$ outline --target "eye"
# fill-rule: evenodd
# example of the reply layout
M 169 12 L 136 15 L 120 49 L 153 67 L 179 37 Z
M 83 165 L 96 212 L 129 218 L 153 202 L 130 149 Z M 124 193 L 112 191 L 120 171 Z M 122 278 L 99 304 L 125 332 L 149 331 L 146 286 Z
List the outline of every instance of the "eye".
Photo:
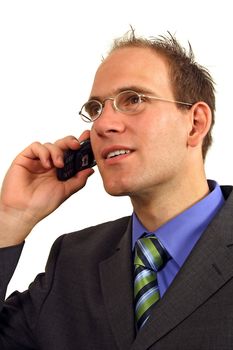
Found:
M 100 114 L 102 109 L 102 106 L 100 102 L 99 101 L 91 100 L 90 101 L 86 103 L 85 108 L 85 112 L 91 117 L 95 117 L 95 116 Z
M 133 109 L 138 106 L 141 102 L 141 100 L 140 95 L 135 92 L 131 91 L 126 91 L 118 95 L 117 103 L 118 107 L 123 110 L 129 110 Z
M 132 95 L 128 97 L 128 103 L 134 105 L 132 104 L 136 104 L 140 103 L 140 96 L 136 94 L 132 94 Z

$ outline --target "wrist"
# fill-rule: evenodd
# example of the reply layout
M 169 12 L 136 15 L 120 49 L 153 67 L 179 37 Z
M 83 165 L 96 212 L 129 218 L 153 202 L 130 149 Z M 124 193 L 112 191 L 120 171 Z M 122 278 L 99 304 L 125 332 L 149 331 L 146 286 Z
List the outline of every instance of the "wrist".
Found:
M 35 224 L 32 223 L 32 219 L 29 219 L 29 217 L 26 213 L 16 209 L 12 208 L 5 207 L 4 205 L 0 204 L 0 248 L 4 247 L 16 245 L 22 243 L 31 231 Z

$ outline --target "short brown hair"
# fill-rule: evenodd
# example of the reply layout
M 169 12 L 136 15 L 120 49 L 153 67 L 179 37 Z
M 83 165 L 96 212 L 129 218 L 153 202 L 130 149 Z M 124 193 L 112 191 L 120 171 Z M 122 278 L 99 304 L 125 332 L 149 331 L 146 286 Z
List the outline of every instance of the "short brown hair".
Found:
M 207 151 L 212 143 L 212 137 L 211 133 L 215 118 L 215 94 L 214 81 L 208 70 L 196 62 L 192 48 L 189 42 L 189 51 L 182 47 L 175 37 L 170 32 L 165 36 L 152 37 L 148 38 L 140 37 L 136 37 L 133 29 L 120 38 L 115 39 L 111 48 L 109 54 L 118 49 L 126 47 L 139 47 L 152 49 L 166 59 L 169 69 L 169 75 L 171 80 L 171 84 L 175 100 L 187 102 L 193 104 L 199 101 L 202 101 L 208 104 L 212 113 L 212 124 L 203 142 L 202 149 L 203 159 L 205 159 Z M 183 105 L 177 104 L 177 108 L 188 108 Z

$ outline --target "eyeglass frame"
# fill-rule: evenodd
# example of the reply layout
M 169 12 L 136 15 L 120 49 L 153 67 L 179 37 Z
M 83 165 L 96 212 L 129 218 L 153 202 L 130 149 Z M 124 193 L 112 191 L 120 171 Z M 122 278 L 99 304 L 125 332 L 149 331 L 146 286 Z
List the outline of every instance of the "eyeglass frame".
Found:
M 166 102 L 179 104 L 184 105 L 190 107 L 192 107 L 194 103 L 191 103 L 180 101 L 169 99 L 159 97 L 137 92 L 133 90 L 125 90 L 120 92 L 113 97 L 114 96 L 106 97 L 102 102 L 100 101 L 95 99 L 91 99 L 87 101 L 87 102 L 83 104 L 79 112 L 79 114 L 84 122 L 91 123 L 97 120 L 101 115 L 103 111 L 103 109 L 107 100 L 111 100 L 113 102 L 112 104 L 115 110 L 122 113 L 129 114 L 133 114 L 134 112 L 135 111 L 129 112 L 120 109 L 116 104 L 116 99 L 122 94 L 131 92 L 138 96 L 140 101 L 138 103 L 136 109 L 140 104 L 142 102 L 142 98 L 154 99 L 155 100 Z M 81 113 L 85 105 L 86 105 L 91 102 L 97 102 L 99 105 L 101 109 L 99 114 L 91 120 L 83 114 Z

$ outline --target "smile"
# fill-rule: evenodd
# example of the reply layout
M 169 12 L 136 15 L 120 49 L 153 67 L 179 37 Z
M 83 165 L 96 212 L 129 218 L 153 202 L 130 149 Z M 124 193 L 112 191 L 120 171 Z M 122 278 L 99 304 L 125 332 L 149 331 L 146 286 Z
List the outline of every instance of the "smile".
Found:
M 129 154 L 130 152 L 130 150 L 116 150 L 108 153 L 106 158 L 108 159 L 111 158 L 121 155 L 125 154 Z

